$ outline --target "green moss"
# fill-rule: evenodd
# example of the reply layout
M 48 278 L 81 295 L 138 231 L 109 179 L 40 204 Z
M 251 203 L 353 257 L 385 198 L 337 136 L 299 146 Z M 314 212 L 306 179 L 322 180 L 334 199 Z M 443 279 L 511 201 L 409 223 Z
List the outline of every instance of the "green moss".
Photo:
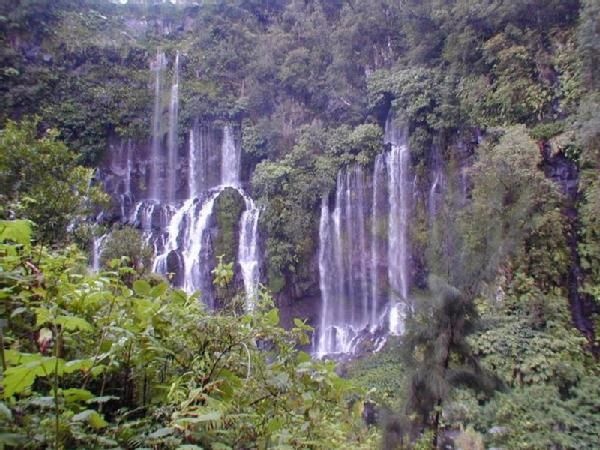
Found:
M 241 195 L 233 188 L 228 188 L 218 197 L 215 203 L 215 214 L 218 230 L 218 234 L 214 243 L 215 255 L 223 255 L 223 261 L 228 262 L 235 262 L 237 258 L 237 252 L 239 241 L 239 222 L 244 209 L 244 201 Z
M 272 292 L 276 294 L 282 291 L 285 286 L 285 279 L 281 274 L 277 272 L 269 271 L 268 282 L 268 289 Z
M 359 386 L 371 391 L 371 397 L 379 404 L 390 408 L 395 411 L 399 410 L 402 403 L 405 397 L 405 388 L 406 370 L 399 360 L 398 354 L 399 350 L 397 340 L 391 338 L 380 352 L 370 354 L 362 358 L 349 362 L 343 369 L 345 372 L 345 377 L 351 380 Z
M 531 138 L 537 141 L 545 141 L 560 134 L 564 131 L 565 125 L 563 122 L 553 122 L 549 123 L 545 123 L 539 124 L 529 130 L 529 134 Z

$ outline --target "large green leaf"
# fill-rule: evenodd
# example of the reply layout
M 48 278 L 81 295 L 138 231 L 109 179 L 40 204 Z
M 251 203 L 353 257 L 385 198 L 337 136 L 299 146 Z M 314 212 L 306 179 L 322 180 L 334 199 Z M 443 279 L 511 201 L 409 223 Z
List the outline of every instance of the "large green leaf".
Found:
M 153 298 L 157 298 L 163 295 L 167 290 L 169 286 L 166 282 L 162 282 L 151 289 L 149 295 Z
M 56 323 L 61 326 L 66 330 L 72 331 L 76 330 L 87 331 L 91 332 L 93 329 L 92 325 L 84 319 L 79 317 L 73 316 L 58 316 L 55 320 Z
M 84 411 L 73 416 L 71 420 L 74 422 L 84 422 L 91 426 L 92 428 L 97 429 L 105 428 L 108 424 L 104 419 L 97 411 L 88 409 Z
M 32 223 L 28 220 L 0 220 L 0 242 L 10 241 L 27 247 L 30 243 L 32 234 Z
M 279 324 L 279 313 L 277 309 L 273 308 L 265 315 L 265 319 L 268 325 L 275 326 Z
M 41 361 L 35 361 L 13 367 L 9 367 L 4 373 L 4 378 L 2 382 L 4 389 L 4 394 L 5 398 L 10 398 L 15 394 L 23 392 L 29 389 L 34 382 L 37 375 L 40 374 L 41 366 Z
M 91 399 L 95 396 L 91 392 L 85 389 L 75 388 L 68 389 L 63 389 L 62 394 L 66 403 L 74 403 L 83 402 Z
M 15 394 L 22 393 L 28 390 L 34 382 L 36 377 L 50 376 L 56 372 L 61 377 L 65 371 L 65 363 L 63 359 L 51 357 L 44 357 L 40 355 L 22 354 L 20 358 L 8 352 L 9 356 L 8 361 L 19 361 L 22 363 L 7 368 L 4 374 L 4 378 L 2 382 L 5 398 L 10 398 Z
M 134 291 L 139 295 L 147 295 L 151 292 L 151 287 L 149 283 L 145 280 L 136 280 L 133 284 Z

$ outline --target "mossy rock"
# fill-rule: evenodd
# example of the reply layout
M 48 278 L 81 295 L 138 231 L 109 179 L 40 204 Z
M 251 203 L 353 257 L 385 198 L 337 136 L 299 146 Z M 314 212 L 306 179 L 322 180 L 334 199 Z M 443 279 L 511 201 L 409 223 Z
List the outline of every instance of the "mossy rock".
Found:
M 245 203 L 241 194 L 235 188 L 227 188 L 217 198 L 215 204 L 215 218 L 217 230 L 216 236 L 214 242 L 214 255 L 223 255 L 223 261 L 228 262 L 236 262 L 239 242 L 239 225 L 242 214 L 245 208 Z

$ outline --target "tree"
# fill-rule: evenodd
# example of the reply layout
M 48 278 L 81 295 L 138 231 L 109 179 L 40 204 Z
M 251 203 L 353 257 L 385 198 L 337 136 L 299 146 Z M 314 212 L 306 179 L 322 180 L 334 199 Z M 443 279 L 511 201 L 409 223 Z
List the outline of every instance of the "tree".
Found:
M 473 167 L 471 172 L 473 184 L 472 201 L 468 209 L 459 219 L 464 236 L 464 242 L 461 251 L 461 264 L 454 264 L 450 276 L 451 283 L 462 288 L 470 286 L 475 294 L 481 282 L 489 282 L 496 277 L 498 269 L 512 257 L 523 250 L 523 243 L 545 225 L 543 220 L 548 214 L 553 214 L 560 205 L 561 198 L 557 186 L 550 180 L 546 178 L 541 168 L 541 156 L 537 145 L 527 134 L 525 127 L 517 126 L 498 130 L 498 134 L 489 138 L 487 145 L 482 145 L 478 151 L 478 160 Z M 564 241 L 558 232 L 558 239 Z
M 597 73 L 597 68 L 600 63 L 600 6 L 596 0 L 583 0 L 580 18 L 580 23 L 578 29 L 579 52 L 583 65 L 583 73 L 585 81 L 588 87 L 592 89 L 600 89 L 600 77 Z
M 474 330 L 477 316 L 473 300 L 440 279 L 432 276 L 429 280 L 430 296 L 416 304 L 414 317 L 408 321 L 407 331 L 403 339 L 403 357 L 406 366 L 415 368 L 409 383 L 406 411 L 416 424 L 431 429 L 433 433 L 432 449 L 437 447 L 443 402 L 447 399 L 452 387 L 462 385 L 481 390 L 487 390 L 494 386 L 490 378 L 479 366 L 466 339 Z
M 55 243 L 67 240 L 67 228 L 76 220 L 81 219 L 106 198 L 99 188 L 91 186 L 92 170 L 81 166 L 77 162 L 77 155 L 69 150 L 58 138 L 58 131 L 48 129 L 40 138 L 37 133 L 38 123 L 37 119 L 27 119 L 19 123 L 9 120 L 0 132 L 0 199 L 4 204 L 4 209 L 0 212 L 4 217 L 31 219 L 37 226 L 36 238 L 47 243 Z
M 139 230 L 129 227 L 124 227 L 112 231 L 108 237 L 103 247 L 100 257 L 100 261 L 103 267 L 108 267 L 111 260 L 126 257 L 130 266 L 136 271 L 138 275 L 150 273 L 151 268 L 152 256 L 152 250 L 143 237 Z

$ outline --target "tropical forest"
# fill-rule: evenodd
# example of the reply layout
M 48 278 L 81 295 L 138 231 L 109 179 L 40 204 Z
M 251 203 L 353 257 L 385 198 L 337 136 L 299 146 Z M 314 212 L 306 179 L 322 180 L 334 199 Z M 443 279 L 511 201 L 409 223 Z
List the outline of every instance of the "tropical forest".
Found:
M 0 0 L 0 449 L 371 450 L 600 449 L 600 0 Z

